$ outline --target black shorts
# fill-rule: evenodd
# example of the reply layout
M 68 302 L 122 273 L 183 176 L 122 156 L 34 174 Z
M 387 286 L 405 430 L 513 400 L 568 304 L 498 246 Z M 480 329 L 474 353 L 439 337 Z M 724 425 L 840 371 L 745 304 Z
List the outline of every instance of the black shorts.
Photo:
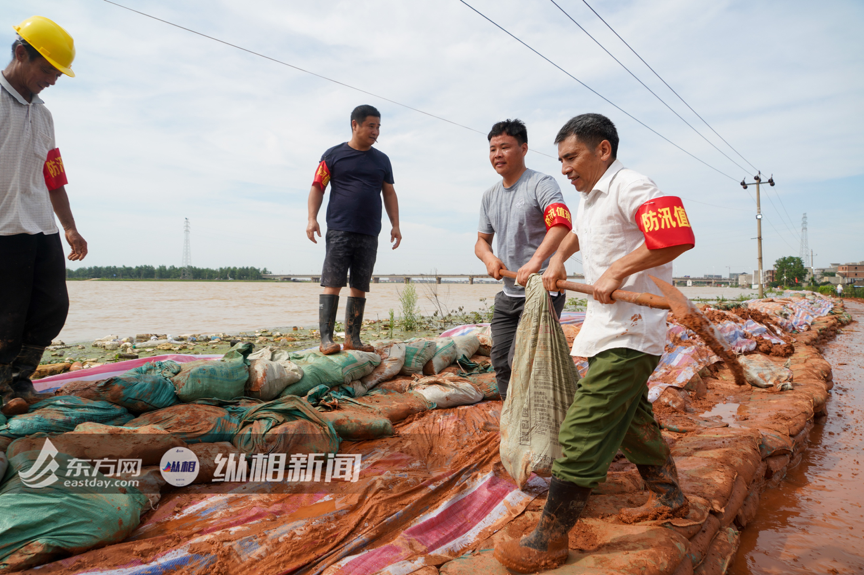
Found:
M 326 253 L 320 285 L 324 287 L 339 288 L 346 286 L 348 272 L 350 268 L 350 287 L 365 292 L 370 292 L 370 282 L 377 255 L 378 237 L 365 234 L 335 230 L 328 230 L 326 234 Z

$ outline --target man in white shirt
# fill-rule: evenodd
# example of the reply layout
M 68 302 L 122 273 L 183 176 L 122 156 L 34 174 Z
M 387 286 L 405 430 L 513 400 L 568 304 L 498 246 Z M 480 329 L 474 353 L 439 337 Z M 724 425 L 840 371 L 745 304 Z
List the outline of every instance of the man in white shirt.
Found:
M 73 41 L 63 28 L 46 18 L 35 15 L 14 28 L 19 35 L 12 46 L 12 60 L 0 75 L 0 400 L 3 414 L 12 415 L 27 411 L 28 404 L 40 399 L 30 378 L 40 363 L 44 350 L 59 333 L 65 322 L 69 304 L 65 281 L 66 271 L 62 245 L 54 218 L 56 214 L 65 231 L 65 236 L 72 249 L 68 259 L 76 262 L 87 255 L 87 244 L 77 230 L 65 189 L 66 179 L 65 167 L 55 143 L 53 118 L 37 94 L 55 83 L 62 73 L 74 77 L 71 66 L 75 53 Z
M 618 134 L 611 120 L 599 114 L 584 114 L 571 119 L 555 137 L 563 172 L 582 196 L 571 232 L 561 243 L 542 278 L 547 291 L 556 289 L 556 281 L 566 279 L 564 261 L 581 249 L 586 282 L 594 285 L 593 301 L 589 301 L 585 321 L 574 343 L 572 354 L 589 358 L 589 371 L 582 380 L 558 435 L 564 456 L 553 463 L 551 486 L 543 514 L 534 532 L 518 540 L 505 541 L 496 546 L 495 557 L 507 567 L 525 573 L 559 566 L 568 556 L 568 531 L 575 525 L 593 488 L 603 480 L 619 448 L 636 465 L 652 495 L 643 507 L 621 510 L 620 519 L 629 523 L 649 518 L 678 517 L 688 514 L 689 504 L 678 484 L 676 467 L 647 400 L 647 382 L 665 348 L 667 312 L 613 300 L 610 295 L 617 289 L 661 295 L 649 275 L 671 282 L 673 260 L 696 243 L 680 198 L 664 196 L 650 179 L 624 167 L 617 159 Z

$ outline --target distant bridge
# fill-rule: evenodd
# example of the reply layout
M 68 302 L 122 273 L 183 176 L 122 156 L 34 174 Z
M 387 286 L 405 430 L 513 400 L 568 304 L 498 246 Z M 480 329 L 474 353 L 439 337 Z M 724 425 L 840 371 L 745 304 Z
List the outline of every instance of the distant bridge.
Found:
M 414 282 L 423 283 L 433 283 L 440 284 L 448 279 L 447 283 L 463 283 L 474 284 L 476 279 L 482 283 L 496 283 L 498 282 L 484 273 L 482 274 L 377 274 L 372 277 L 372 283 L 401 283 L 406 284 Z M 693 286 L 737 286 L 737 279 L 694 277 L 675 277 L 672 282 L 677 286 L 687 286 L 688 282 Z M 280 281 L 309 282 L 320 283 L 320 274 L 264 274 L 262 278 Z M 570 274 L 568 280 L 584 282 L 584 276 L 580 274 Z

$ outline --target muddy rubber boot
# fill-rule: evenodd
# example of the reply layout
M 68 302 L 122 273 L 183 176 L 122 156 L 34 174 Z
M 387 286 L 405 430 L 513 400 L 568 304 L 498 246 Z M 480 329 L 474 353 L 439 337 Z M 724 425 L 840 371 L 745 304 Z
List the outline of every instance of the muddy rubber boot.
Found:
M 538 524 L 533 532 L 519 539 L 510 539 L 499 543 L 495 546 L 494 556 L 503 566 L 520 573 L 533 573 L 555 568 L 563 564 L 569 556 L 568 534 L 578 520 L 592 490 L 581 487 L 573 483 L 553 477 L 551 483 L 547 501 Z
M 360 334 L 364 313 L 366 298 L 350 297 L 347 300 L 345 324 L 345 340 L 344 349 L 368 352 L 374 352 L 374 347 L 369 345 L 364 345 L 360 338 Z
M 22 399 L 29 404 L 33 404 L 53 396 L 53 394 L 45 394 L 37 392 L 34 387 L 31 378 L 40 364 L 45 348 L 34 346 L 24 345 L 12 365 L 12 376 L 11 387 L 17 397 Z
M 646 520 L 669 519 L 683 517 L 689 513 L 689 502 L 679 486 L 677 469 L 670 453 L 664 465 L 637 465 L 637 469 L 645 482 L 650 492 L 649 499 L 644 505 L 634 508 L 624 508 L 620 510 L 619 517 L 624 523 L 633 523 Z
M 29 408 L 29 404 L 16 396 L 11 386 L 12 378 L 12 365 L 0 365 L 0 404 L 2 404 L 0 411 L 3 415 L 9 417 L 27 412 Z
M 337 310 L 338 307 L 339 295 L 333 295 L 323 294 L 319 296 L 319 327 L 321 343 L 318 349 L 325 355 L 329 355 L 337 353 L 341 351 L 341 346 L 333 341 L 333 335 Z

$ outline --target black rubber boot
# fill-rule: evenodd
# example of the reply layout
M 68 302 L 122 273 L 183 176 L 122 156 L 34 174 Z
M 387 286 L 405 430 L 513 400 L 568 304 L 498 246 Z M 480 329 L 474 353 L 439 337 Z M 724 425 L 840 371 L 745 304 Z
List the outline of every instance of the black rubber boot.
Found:
M 619 517 L 624 523 L 633 523 L 646 520 L 669 519 L 687 516 L 689 512 L 689 502 L 680 488 L 677 471 L 674 461 L 670 453 L 664 465 L 637 465 L 638 470 L 650 492 L 649 500 L 643 505 L 635 508 L 625 508 L 620 510 Z
M 360 338 L 360 334 L 365 308 L 366 298 L 350 297 L 347 300 L 345 324 L 345 341 L 344 348 L 348 349 L 369 352 L 374 352 L 374 347 L 363 344 Z
M 53 396 L 50 394 L 42 394 L 37 392 L 34 387 L 31 378 L 40 364 L 45 348 L 27 345 L 23 345 L 21 350 L 12 365 L 12 376 L 11 387 L 16 396 L 24 400 L 29 404 L 35 403 Z
M 534 531 L 518 540 L 512 539 L 496 544 L 493 555 L 501 564 L 510 569 L 522 573 L 533 573 L 558 567 L 566 561 L 569 553 L 568 536 L 569 532 L 576 524 L 588 500 L 591 490 L 563 480 L 553 477 L 551 483 L 547 501 L 540 519 Z
M 335 295 L 321 294 L 319 297 L 319 327 L 321 343 L 319 349 L 323 354 L 328 355 L 337 353 L 341 351 L 341 346 L 333 341 L 333 335 L 337 310 L 338 306 L 339 296 Z
M 28 412 L 29 404 L 25 401 L 17 397 L 11 386 L 12 378 L 12 366 L 7 364 L 0 364 L 0 412 L 5 416 L 13 416 Z

